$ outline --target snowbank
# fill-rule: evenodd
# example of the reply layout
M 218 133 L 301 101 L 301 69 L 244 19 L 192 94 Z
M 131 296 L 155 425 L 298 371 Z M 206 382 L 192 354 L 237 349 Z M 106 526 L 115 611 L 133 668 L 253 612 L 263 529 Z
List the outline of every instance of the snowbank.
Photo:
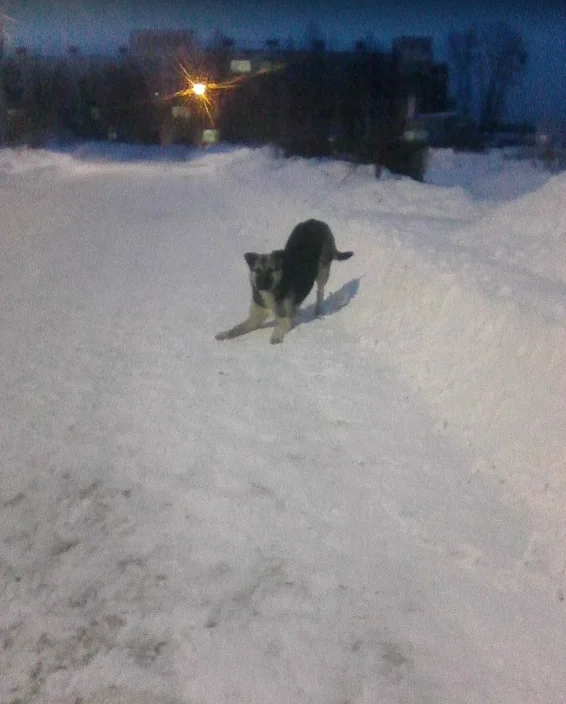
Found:
M 435 149 L 430 151 L 425 181 L 436 185 L 447 186 L 461 185 L 476 199 L 496 202 L 515 199 L 543 185 L 548 178 L 548 173 L 542 164 L 526 160 L 517 160 L 503 150 L 492 150 L 486 154 L 456 152 L 450 149 Z
M 510 500 L 527 508 L 538 533 L 525 552 L 525 563 L 563 580 L 566 566 L 566 506 L 566 277 L 566 175 L 556 176 L 539 190 L 497 208 L 473 224 L 455 231 L 448 242 L 430 236 L 426 241 L 396 242 L 383 232 L 377 239 L 375 249 L 366 251 L 369 261 L 355 308 L 348 320 L 349 328 L 399 370 L 414 391 L 434 406 L 440 433 L 457 432 L 477 454 L 477 469 L 498 477 Z

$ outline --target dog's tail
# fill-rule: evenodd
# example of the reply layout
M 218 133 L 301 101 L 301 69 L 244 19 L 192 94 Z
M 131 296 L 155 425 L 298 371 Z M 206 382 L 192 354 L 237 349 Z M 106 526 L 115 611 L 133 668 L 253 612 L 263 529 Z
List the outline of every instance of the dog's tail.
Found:
M 335 249 L 334 254 L 334 259 L 339 261 L 343 261 L 348 259 L 353 256 L 354 252 L 352 251 L 341 252 Z

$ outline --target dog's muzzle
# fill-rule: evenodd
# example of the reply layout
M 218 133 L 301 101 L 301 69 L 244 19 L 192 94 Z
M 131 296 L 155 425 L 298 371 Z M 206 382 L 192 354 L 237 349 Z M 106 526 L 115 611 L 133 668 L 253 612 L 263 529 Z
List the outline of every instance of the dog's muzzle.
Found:
M 256 273 L 255 280 L 255 284 L 257 289 L 261 291 L 271 291 L 273 287 L 274 283 L 274 277 L 272 272 L 268 271 L 269 272 L 264 272 Z

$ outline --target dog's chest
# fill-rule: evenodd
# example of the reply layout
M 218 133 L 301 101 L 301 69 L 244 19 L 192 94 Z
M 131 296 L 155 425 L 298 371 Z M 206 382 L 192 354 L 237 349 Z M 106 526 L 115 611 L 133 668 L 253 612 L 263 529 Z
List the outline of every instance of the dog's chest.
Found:
M 269 291 L 258 291 L 259 296 L 264 306 L 265 307 L 272 311 L 274 311 L 276 307 L 276 299 L 273 293 Z

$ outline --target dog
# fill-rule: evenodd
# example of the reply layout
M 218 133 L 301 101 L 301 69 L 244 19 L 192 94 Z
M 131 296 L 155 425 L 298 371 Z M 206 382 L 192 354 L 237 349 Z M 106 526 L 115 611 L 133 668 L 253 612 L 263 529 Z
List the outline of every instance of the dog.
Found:
M 317 316 L 321 314 L 324 297 L 324 288 L 328 280 L 332 261 L 337 260 L 341 261 L 349 259 L 353 255 L 352 251 L 341 252 L 337 250 L 334 237 L 330 228 L 325 222 L 312 219 L 300 223 L 293 229 L 283 250 L 276 250 L 268 254 L 259 254 L 255 252 L 246 252 L 244 256 L 250 271 L 249 275 L 252 291 L 252 298 L 248 318 L 230 329 L 216 334 L 216 340 L 227 340 L 251 332 L 261 327 L 268 316 L 272 313 L 277 322 L 270 340 L 272 344 L 281 343 L 286 335 L 293 327 L 293 320 L 300 305 L 311 291 L 316 280 L 317 286 L 315 312 Z

